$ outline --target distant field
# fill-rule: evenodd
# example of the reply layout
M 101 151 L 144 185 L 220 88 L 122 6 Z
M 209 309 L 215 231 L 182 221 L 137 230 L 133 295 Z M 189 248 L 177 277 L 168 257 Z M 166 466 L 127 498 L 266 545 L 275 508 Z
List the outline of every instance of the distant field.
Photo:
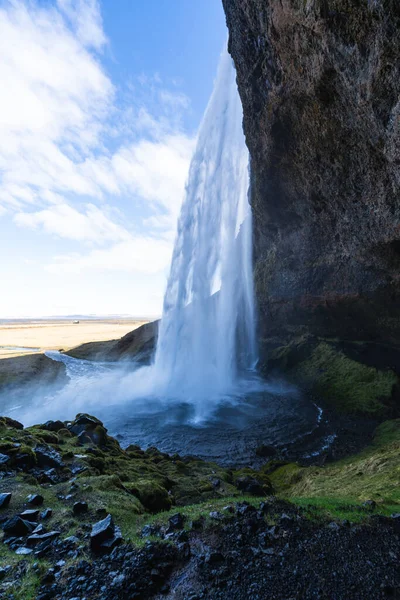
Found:
M 49 350 L 66 350 L 87 342 L 105 341 L 120 338 L 148 321 L 144 320 L 121 318 L 123 319 L 112 318 L 108 319 L 80 319 L 78 323 L 73 323 L 73 319 L 59 320 L 46 320 L 0 321 L 0 358 L 16 356 Z

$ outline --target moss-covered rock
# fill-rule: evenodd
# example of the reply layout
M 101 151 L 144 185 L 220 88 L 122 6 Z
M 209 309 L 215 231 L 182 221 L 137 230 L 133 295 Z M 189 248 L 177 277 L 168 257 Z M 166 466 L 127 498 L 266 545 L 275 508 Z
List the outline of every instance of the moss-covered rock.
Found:
M 302 337 L 291 341 L 288 345 L 275 348 L 270 351 L 265 367 L 267 371 L 275 368 L 283 371 L 288 378 L 297 383 L 306 387 L 319 397 L 324 399 L 329 406 L 343 413 L 363 414 L 381 416 L 395 414 L 399 407 L 395 406 L 395 391 L 399 381 L 397 374 L 392 370 L 388 368 L 381 369 L 361 362 L 343 350 L 341 342 Z

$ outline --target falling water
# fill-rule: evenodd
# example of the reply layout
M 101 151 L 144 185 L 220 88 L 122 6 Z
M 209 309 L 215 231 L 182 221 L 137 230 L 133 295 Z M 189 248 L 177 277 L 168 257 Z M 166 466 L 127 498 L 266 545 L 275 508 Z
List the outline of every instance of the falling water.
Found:
M 251 212 L 248 201 L 249 177 L 249 158 L 242 129 L 243 116 L 234 67 L 228 52 L 224 51 L 221 57 L 214 89 L 201 125 L 196 150 L 191 164 L 185 199 L 182 207 L 165 298 L 154 367 L 158 380 L 163 382 L 168 394 L 184 396 L 189 400 L 201 398 L 207 400 L 214 396 L 229 393 L 243 371 L 254 366 L 256 359 L 252 270 L 252 233 Z

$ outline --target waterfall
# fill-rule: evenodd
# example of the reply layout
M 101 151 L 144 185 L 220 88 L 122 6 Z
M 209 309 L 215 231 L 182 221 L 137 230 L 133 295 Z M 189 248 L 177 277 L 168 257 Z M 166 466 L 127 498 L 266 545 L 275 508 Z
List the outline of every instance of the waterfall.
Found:
M 184 396 L 188 401 L 202 398 L 206 402 L 212 397 L 230 392 L 243 371 L 254 366 L 256 361 L 255 326 L 252 268 L 252 232 L 251 211 L 248 201 L 249 179 L 249 157 L 242 129 L 243 114 L 232 61 L 226 49 L 221 56 L 213 92 L 201 124 L 197 145 L 191 164 L 184 202 L 182 206 L 164 303 L 154 366 L 155 375 L 170 396 Z

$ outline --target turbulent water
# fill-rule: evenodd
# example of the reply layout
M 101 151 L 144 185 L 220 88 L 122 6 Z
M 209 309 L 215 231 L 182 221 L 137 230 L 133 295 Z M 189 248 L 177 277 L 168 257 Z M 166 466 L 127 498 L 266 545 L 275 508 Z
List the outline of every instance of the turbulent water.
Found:
M 197 146 L 191 165 L 185 200 L 182 208 L 165 299 L 154 368 L 155 375 L 164 386 L 167 394 L 183 396 L 194 401 L 217 396 L 231 391 L 237 380 L 239 372 L 253 367 L 256 361 L 255 333 L 252 272 L 251 212 L 248 201 L 249 175 L 249 158 L 242 129 L 242 107 L 237 88 L 235 72 L 231 58 L 225 49 L 221 57 L 214 89 L 200 129 Z

